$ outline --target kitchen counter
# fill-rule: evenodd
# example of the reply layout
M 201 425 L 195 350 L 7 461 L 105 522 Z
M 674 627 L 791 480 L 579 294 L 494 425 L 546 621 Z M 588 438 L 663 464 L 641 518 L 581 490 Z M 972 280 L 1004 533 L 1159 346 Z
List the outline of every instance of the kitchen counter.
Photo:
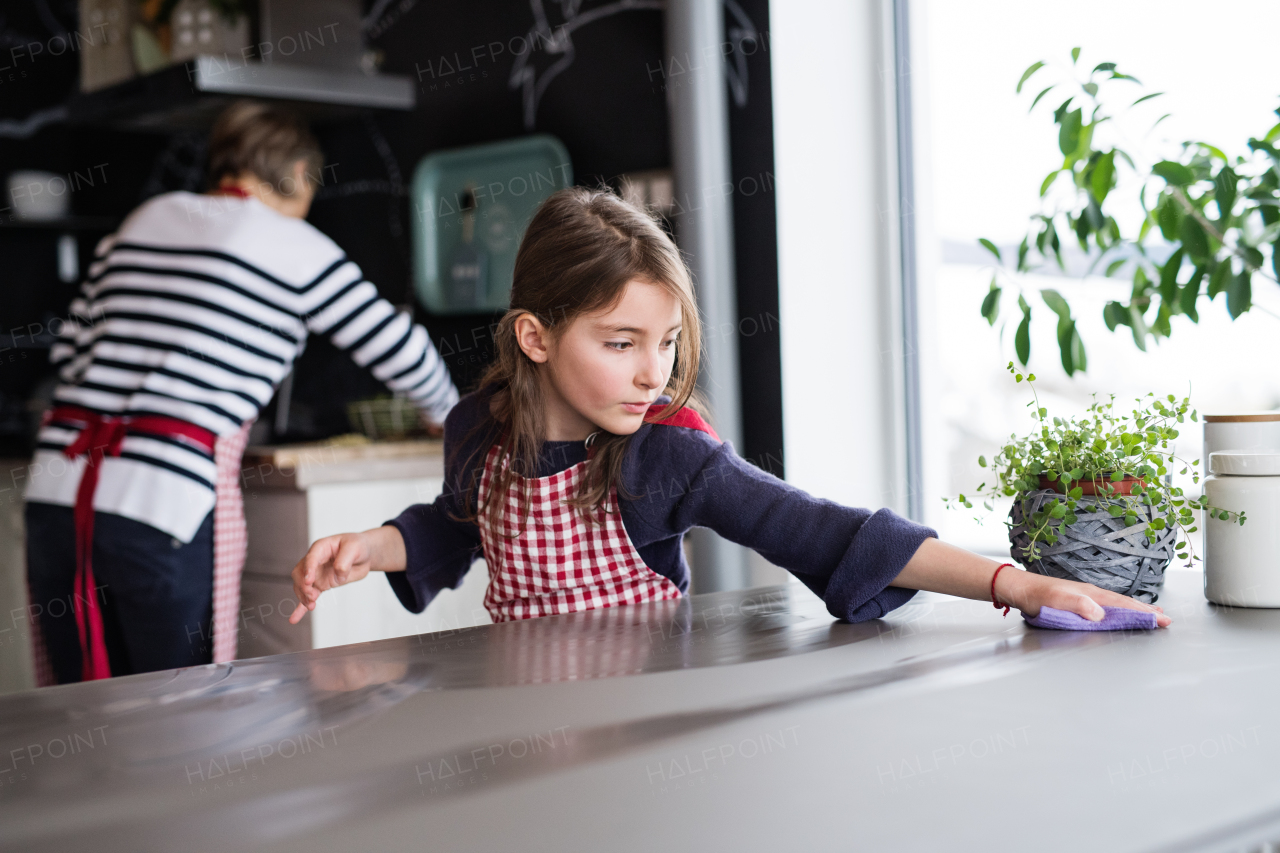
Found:
M 795 584 L 437 633 L 0 696 L 0 848 L 33 851 L 199 851 L 602 850 L 901 850 L 1228 851 L 1280 840 L 1280 722 L 1280 611 L 1229 609 L 1204 602 L 1199 573 L 1172 568 L 1162 602 L 1175 624 L 1155 632 L 1079 633 L 1036 630 L 981 603 L 924 593 L 883 620 L 851 625 L 834 621 L 808 591 Z
M 443 439 L 420 439 L 393 441 L 372 441 L 367 443 L 325 442 L 292 445 L 252 446 L 246 449 L 243 464 L 245 487 L 304 489 L 316 484 L 392 479 L 443 478 Z

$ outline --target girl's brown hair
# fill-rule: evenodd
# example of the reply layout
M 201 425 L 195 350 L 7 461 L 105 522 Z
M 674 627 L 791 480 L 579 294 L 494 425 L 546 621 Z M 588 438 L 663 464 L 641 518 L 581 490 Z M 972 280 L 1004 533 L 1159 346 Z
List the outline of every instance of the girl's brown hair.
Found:
M 682 316 L 674 365 L 665 392 L 672 400 L 654 419 L 667 418 L 689 402 L 705 414 L 706 407 L 696 390 L 701 340 L 701 326 L 690 274 L 677 247 L 652 216 L 606 189 L 571 187 L 554 193 L 542 203 L 527 228 L 517 254 L 509 309 L 495 327 L 495 357 L 480 379 L 480 387 L 493 386 L 490 410 L 455 448 L 454 454 L 478 432 L 486 433 L 480 445 L 481 461 L 495 442 L 499 445 L 498 459 L 510 458 L 510 465 L 500 465 L 482 504 L 459 520 L 475 521 L 486 506 L 497 507 L 490 515 L 490 531 L 497 535 L 505 528 L 520 530 L 529 510 L 530 488 L 521 489 L 518 525 L 500 525 L 505 497 L 519 475 L 535 478 L 540 449 L 545 438 L 544 401 L 539 365 L 527 357 L 516 340 L 515 320 L 525 313 L 534 314 L 555 340 L 579 315 L 611 309 L 621 298 L 628 281 L 639 280 L 662 287 L 680 303 Z M 607 511 L 618 512 L 606 504 L 612 485 L 631 498 L 621 481 L 622 462 L 632 435 L 616 435 L 602 430 L 593 441 L 595 452 L 587 464 L 576 495 L 567 501 L 594 521 Z M 471 477 L 462 506 L 469 507 L 484 466 L 471 464 Z

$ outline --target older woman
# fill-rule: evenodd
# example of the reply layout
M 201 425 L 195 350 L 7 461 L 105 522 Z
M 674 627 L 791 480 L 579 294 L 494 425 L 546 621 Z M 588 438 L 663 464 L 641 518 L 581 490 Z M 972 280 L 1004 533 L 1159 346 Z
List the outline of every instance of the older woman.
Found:
M 173 192 L 152 198 L 129 215 L 116 233 L 103 240 L 50 358 L 61 370 L 53 407 L 45 416 L 25 495 L 29 591 L 52 674 L 59 683 L 204 663 L 234 658 L 239 576 L 245 550 L 238 473 L 247 432 L 313 333 L 323 335 L 393 390 L 409 397 L 438 426 L 459 395 L 424 328 L 393 308 L 333 241 L 305 222 L 323 156 L 306 126 L 288 112 L 243 101 L 228 108 L 212 128 L 208 194 Z

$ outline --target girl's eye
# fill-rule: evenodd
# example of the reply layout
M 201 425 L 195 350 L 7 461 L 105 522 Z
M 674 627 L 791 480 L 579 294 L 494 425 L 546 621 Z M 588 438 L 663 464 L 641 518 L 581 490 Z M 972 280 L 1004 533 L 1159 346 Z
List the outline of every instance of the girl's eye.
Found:
M 664 346 L 668 348 L 674 347 L 678 340 L 673 338 L 664 342 Z
M 630 342 L 606 342 L 606 346 L 611 348 L 615 348 L 619 351 L 626 347 L 631 346 Z

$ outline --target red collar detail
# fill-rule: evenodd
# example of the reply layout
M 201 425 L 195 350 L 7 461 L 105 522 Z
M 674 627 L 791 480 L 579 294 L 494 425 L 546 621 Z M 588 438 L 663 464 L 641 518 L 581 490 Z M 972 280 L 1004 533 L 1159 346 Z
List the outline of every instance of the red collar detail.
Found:
M 651 419 L 660 411 L 665 408 L 665 404 L 652 404 L 645 418 L 645 423 L 650 423 L 677 426 L 701 430 L 709 434 L 717 441 L 722 441 L 714 430 L 702 417 L 696 410 L 684 406 L 672 415 L 664 419 L 656 420 Z

